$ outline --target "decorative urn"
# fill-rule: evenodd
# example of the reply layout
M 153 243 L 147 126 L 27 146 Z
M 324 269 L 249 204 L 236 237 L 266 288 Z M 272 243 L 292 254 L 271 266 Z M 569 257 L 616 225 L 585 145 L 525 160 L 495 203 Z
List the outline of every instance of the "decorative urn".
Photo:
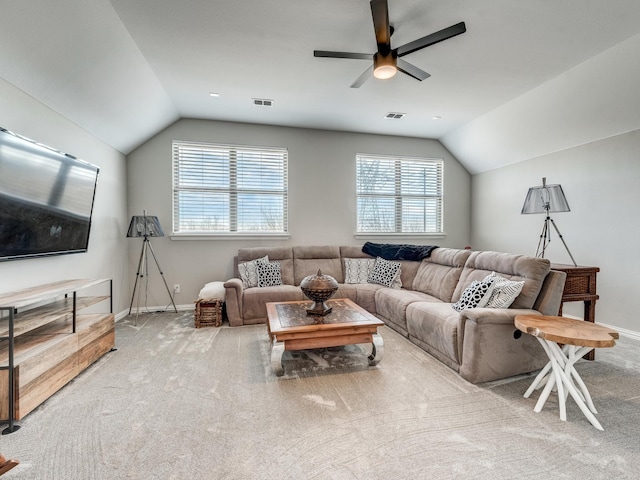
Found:
M 316 274 L 305 277 L 301 282 L 300 287 L 305 296 L 314 302 L 311 308 L 307 310 L 307 315 L 314 316 L 323 316 L 329 314 L 333 309 L 327 306 L 325 301 L 329 299 L 334 295 L 338 288 L 338 282 L 332 277 L 328 275 L 323 275 L 320 268 Z

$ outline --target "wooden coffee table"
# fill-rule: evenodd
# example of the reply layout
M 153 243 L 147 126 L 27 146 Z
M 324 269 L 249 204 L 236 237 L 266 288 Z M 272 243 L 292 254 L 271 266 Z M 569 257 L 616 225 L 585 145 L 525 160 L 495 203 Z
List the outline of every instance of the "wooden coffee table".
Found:
M 372 345 L 372 352 L 368 357 L 369 365 L 374 366 L 381 361 L 384 351 L 383 339 L 377 332 L 377 328 L 385 324 L 349 299 L 335 299 L 326 301 L 328 306 L 332 307 L 332 312 L 325 316 L 307 316 L 306 309 L 312 305 L 312 301 L 272 302 L 266 304 L 268 317 L 268 331 L 272 345 L 271 358 L 271 364 L 276 375 L 281 376 L 285 372 L 281 361 L 285 350 L 299 350 L 340 346 L 367 343 Z

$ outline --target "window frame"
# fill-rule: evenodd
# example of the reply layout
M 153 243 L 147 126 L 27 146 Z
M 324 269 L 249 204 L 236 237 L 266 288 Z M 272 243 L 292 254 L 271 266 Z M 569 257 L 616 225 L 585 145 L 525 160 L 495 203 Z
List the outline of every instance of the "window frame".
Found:
M 444 162 L 443 158 L 409 156 L 405 155 L 393 155 L 356 153 L 355 172 L 356 215 L 355 238 L 380 237 L 444 237 Z M 360 191 L 360 165 L 362 161 L 377 161 L 393 163 L 393 194 L 388 191 L 377 191 L 366 193 Z M 361 230 L 361 225 L 366 221 L 362 218 L 361 205 L 361 199 L 368 198 L 393 200 L 393 231 L 385 231 Z M 426 216 L 422 231 L 404 231 L 402 214 L 404 210 L 402 202 L 409 199 L 435 200 L 434 212 L 430 219 L 435 225 L 434 230 L 427 230 L 428 221 Z M 419 164 L 426 164 L 435 169 L 434 179 L 437 183 L 434 187 L 437 193 L 420 195 L 403 193 L 403 185 L 407 185 L 407 182 L 403 182 L 403 167 L 420 168 Z M 427 211 L 422 210 L 422 215 L 426 215 Z
M 270 147 L 173 140 L 172 145 L 172 172 L 171 176 L 172 188 L 172 233 L 171 238 L 175 240 L 196 239 L 205 239 L 213 237 L 230 239 L 263 237 L 276 238 L 288 238 L 288 149 L 284 147 Z M 191 230 L 180 227 L 180 192 L 186 191 L 225 194 L 229 194 L 228 203 L 225 213 L 228 217 L 228 230 Z M 238 231 L 238 219 L 241 215 L 238 198 L 243 194 L 268 194 L 281 197 L 282 205 L 282 217 L 277 218 L 282 226 L 282 230 L 242 230 Z M 187 161 L 181 153 L 181 149 L 189 149 L 193 152 L 210 152 L 212 156 L 220 156 L 221 152 L 228 150 L 225 162 L 221 161 L 217 164 L 219 168 L 228 172 L 228 187 L 198 185 L 200 186 L 180 186 L 181 162 Z M 278 161 L 277 157 L 281 156 L 281 164 L 276 166 L 280 169 L 281 177 L 275 183 L 281 182 L 282 190 L 275 189 L 260 191 L 254 189 L 238 188 L 238 165 L 242 160 L 242 156 L 238 152 L 249 154 L 249 158 L 243 159 L 247 162 L 263 156 Z M 209 167 L 216 165 L 215 161 L 210 161 Z M 206 223 L 204 215 L 199 221 Z M 224 174 L 219 174 L 221 178 L 225 178 Z M 258 155 L 253 158 L 252 154 Z

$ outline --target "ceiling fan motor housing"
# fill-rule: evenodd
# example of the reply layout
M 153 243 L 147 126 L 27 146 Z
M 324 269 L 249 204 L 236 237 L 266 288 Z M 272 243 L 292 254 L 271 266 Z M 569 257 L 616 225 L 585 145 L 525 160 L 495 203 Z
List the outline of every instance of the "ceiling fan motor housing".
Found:
M 397 56 L 393 52 L 389 52 L 389 53 L 383 56 L 380 52 L 376 52 L 373 57 L 374 69 L 374 77 L 381 79 L 387 79 L 393 77 L 397 72 Z

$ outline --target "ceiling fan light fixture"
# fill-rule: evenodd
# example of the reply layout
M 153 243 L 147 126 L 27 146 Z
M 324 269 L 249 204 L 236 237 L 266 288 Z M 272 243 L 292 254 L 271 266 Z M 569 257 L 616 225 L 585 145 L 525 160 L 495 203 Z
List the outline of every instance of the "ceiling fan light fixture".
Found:
M 385 56 L 381 56 L 378 52 L 374 56 L 374 77 L 380 79 L 388 79 L 392 77 L 397 73 L 396 59 L 391 53 Z

